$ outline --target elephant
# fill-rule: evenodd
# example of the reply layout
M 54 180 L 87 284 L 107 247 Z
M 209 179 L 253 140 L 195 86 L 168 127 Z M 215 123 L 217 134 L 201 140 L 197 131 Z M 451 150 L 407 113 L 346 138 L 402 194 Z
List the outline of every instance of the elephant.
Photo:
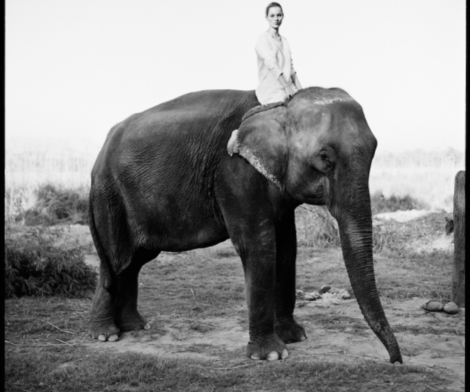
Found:
M 212 246 L 230 238 L 243 264 L 248 311 L 249 337 L 246 353 L 249 358 L 261 360 L 283 360 L 289 356 L 286 344 L 306 340 L 305 330 L 294 318 L 296 295 L 296 247 L 295 208 L 304 203 L 325 206 L 338 222 L 342 252 L 353 291 L 366 322 L 388 350 L 391 363 L 402 361 L 399 345 L 388 322 L 379 298 L 373 266 L 371 205 L 369 189 L 369 173 L 377 142 L 368 125 L 362 108 L 347 92 L 338 88 L 308 87 L 278 103 L 259 105 L 254 91 L 212 90 L 189 93 L 129 117 L 111 129 L 92 169 L 89 201 L 90 231 L 100 259 L 100 274 L 91 310 L 89 333 L 102 341 L 116 341 L 120 332 L 150 327 L 137 310 L 138 275 L 143 265 L 157 257 L 160 252 L 177 252 Z

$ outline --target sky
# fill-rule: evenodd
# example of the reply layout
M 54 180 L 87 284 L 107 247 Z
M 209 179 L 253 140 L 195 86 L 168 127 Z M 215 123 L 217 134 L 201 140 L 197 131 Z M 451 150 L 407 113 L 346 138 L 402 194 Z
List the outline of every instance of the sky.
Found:
M 6 138 L 21 139 L 68 140 L 89 139 L 101 144 L 112 126 L 133 114 L 189 92 L 211 89 L 254 90 L 257 84 L 256 56 L 254 46 L 258 36 L 268 27 L 265 17 L 266 0 L 198 0 L 6 0 L 5 98 Z M 289 41 L 295 68 L 303 86 L 341 87 L 360 103 L 381 150 L 398 151 L 451 147 L 463 151 L 465 147 L 466 38 L 466 0 L 282 0 L 285 17 L 279 32 Z

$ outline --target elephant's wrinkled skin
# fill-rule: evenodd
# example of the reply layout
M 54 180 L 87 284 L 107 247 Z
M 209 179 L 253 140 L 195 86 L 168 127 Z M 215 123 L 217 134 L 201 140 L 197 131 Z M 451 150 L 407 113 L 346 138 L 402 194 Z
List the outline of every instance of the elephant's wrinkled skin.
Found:
M 100 259 L 100 281 L 94 298 L 90 326 L 92 336 L 105 340 L 117 340 L 119 332 L 146 327 L 146 323 L 137 310 L 138 274 L 142 266 L 163 251 L 181 251 L 210 246 L 230 238 L 242 260 L 246 279 L 246 294 L 249 311 L 249 331 L 248 356 L 255 359 L 278 359 L 288 356 L 285 344 L 305 339 L 304 329 L 294 320 L 296 239 L 294 209 L 302 203 L 326 205 L 338 222 L 344 258 L 354 293 L 367 322 L 388 350 L 391 362 L 402 361 L 399 347 L 387 321 L 378 296 L 373 268 L 371 207 L 368 180 L 370 167 L 377 143 L 367 124 L 361 106 L 341 89 L 308 88 L 297 93 L 288 102 L 254 114 L 246 112 L 258 104 L 253 91 L 220 90 L 190 93 L 130 117 L 111 130 L 93 168 L 90 198 L 90 228 Z

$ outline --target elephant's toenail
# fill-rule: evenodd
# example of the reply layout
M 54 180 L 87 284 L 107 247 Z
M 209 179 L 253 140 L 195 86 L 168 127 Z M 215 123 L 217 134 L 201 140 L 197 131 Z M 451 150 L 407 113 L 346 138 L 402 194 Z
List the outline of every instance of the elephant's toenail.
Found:
M 267 358 L 269 361 L 278 360 L 279 358 L 279 356 L 277 352 L 273 352 L 269 353 Z
M 106 339 L 105 335 L 99 335 L 98 338 L 99 341 L 101 341 L 105 342 L 106 340 Z
M 287 350 L 285 348 L 282 352 L 281 358 L 284 359 L 286 359 L 289 355 Z
M 258 360 L 260 359 L 260 356 L 257 354 L 253 354 L 251 357 L 251 359 Z
M 115 334 L 111 335 L 108 339 L 108 341 L 113 342 L 113 341 L 117 341 L 118 339 L 118 335 Z

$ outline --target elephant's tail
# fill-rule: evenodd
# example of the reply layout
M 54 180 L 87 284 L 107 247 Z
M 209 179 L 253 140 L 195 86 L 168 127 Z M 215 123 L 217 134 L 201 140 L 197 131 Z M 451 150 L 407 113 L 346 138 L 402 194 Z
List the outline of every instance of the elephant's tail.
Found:
M 89 217 L 89 226 L 91 235 L 98 255 L 100 259 L 100 284 L 103 284 L 104 288 L 108 290 L 112 287 L 112 283 L 115 279 L 111 261 L 109 258 L 100 238 L 96 225 L 95 215 L 93 208 L 93 196 L 92 194 L 93 190 L 91 188 L 89 198 L 89 205 L 88 209 Z

